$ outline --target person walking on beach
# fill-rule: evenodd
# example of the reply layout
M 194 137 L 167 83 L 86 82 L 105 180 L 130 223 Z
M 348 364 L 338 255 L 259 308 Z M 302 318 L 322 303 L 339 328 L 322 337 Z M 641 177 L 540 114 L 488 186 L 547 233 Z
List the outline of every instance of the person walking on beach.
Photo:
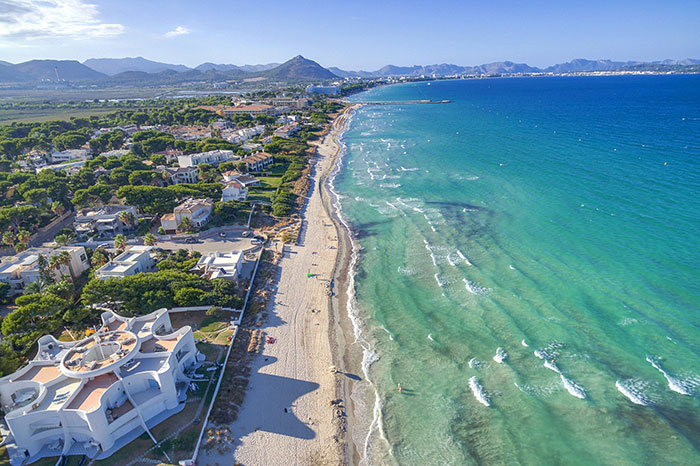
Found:
M 402 388 L 400 383 L 399 382 L 397 388 L 399 393 L 402 393 Z

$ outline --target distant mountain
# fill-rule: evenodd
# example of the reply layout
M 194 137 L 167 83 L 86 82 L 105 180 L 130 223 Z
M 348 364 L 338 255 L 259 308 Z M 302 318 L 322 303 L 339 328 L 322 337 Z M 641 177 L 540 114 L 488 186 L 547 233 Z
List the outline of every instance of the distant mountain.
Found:
M 230 64 L 217 64 L 209 62 L 198 65 L 195 69 L 202 71 L 223 71 L 238 70 L 252 73 L 266 71 L 274 68 L 280 65 L 279 63 L 275 63 L 251 65 L 241 65 L 241 66 Z
M 525 64 L 519 64 L 508 61 L 504 61 L 476 66 L 462 66 L 444 63 L 431 65 L 404 67 L 392 65 L 385 66 L 375 71 L 346 71 L 336 68 L 328 68 L 335 74 L 342 77 L 377 77 L 410 76 L 414 77 L 423 76 L 443 76 L 497 74 L 528 73 L 539 72 L 540 70 Z
M 25 82 L 32 79 L 27 75 L 17 70 L 13 65 L 6 62 L 0 62 L 0 83 L 16 83 Z
M 267 71 L 275 68 L 281 65 L 278 63 L 267 63 L 269 64 L 244 65 L 238 66 L 242 71 L 251 72 L 253 73 Z
M 36 80 L 47 80 L 56 81 L 58 72 L 58 79 L 63 80 L 75 81 L 97 79 L 105 75 L 88 67 L 75 60 L 32 60 L 27 62 L 14 65 L 14 69 L 26 75 L 31 79 Z
M 14 65 L 11 63 L 6 61 L 0 60 L 0 65 L 10 66 Z
M 157 62 L 140 57 L 127 57 L 125 58 L 94 58 L 84 61 L 83 64 L 99 72 L 110 76 L 129 71 L 140 71 L 148 73 L 156 73 L 168 70 L 172 70 L 180 72 L 189 70 L 188 66 Z
M 339 77 L 317 63 L 299 55 L 274 68 L 259 74 L 272 80 L 287 81 L 310 81 L 332 79 Z
M 194 68 L 195 70 L 202 71 L 222 71 L 237 70 L 241 69 L 238 66 L 230 64 L 218 64 L 207 62 L 199 65 Z

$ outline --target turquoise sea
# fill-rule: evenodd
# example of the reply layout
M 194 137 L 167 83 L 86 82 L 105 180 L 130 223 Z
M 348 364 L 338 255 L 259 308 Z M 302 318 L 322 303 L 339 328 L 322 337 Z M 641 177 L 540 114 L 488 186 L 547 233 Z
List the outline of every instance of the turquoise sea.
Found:
M 615 464 L 700 464 L 700 76 L 650 76 L 511 78 L 425 82 L 382 87 L 351 97 L 355 101 L 450 99 L 449 105 L 366 105 L 357 111 L 343 139 L 346 149 L 338 174 L 332 182 L 345 221 L 354 234 L 355 258 L 349 310 L 355 323 L 356 347 L 362 347 L 364 379 L 352 392 L 357 417 L 352 436 L 365 464 L 438 465 L 491 464 Z

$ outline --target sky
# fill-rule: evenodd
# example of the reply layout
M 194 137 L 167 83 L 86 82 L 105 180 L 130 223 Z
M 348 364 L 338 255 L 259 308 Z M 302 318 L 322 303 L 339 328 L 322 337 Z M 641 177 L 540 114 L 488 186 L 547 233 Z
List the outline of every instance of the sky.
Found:
M 563 0 L 555 1 L 529 0 L 435 0 L 431 1 L 395 0 L 314 1 L 234 0 L 0 0 L 0 60 L 16 63 L 33 59 L 65 59 L 112 58 L 141 56 L 153 60 L 192 66 L 205 62 L 238 64 L 279 63 L 300 54 L 327 67 L 334 66 L 350 70 L 374 70 L 388 64 L 407 66 L 419 64 L 451 63 L 464 66 L 507 60 L 543 67 L 577 58 L 650 61 L 665 59 L 700 58 L 700 0 Z

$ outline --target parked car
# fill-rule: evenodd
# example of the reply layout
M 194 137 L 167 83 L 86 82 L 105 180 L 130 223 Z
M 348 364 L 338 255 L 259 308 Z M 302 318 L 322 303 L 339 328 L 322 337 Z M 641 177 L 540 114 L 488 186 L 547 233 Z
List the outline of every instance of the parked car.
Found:
M 220 232 L 219 235 L 219 237 L 226 237 L 226 233 L 224 232 Z
M 243 231 L 242 234 L 243 237 L 247 237 L 250 236 L 251 232 L 249 231 Z
M 264 244 L 263 243 L 263 241 L 257 238 L 255 238 L 251 240 L 251 244 L 256 245 Z
M 194 244 L 198 242 L 196 238 L 192 237 L 188 237 L 185 241 L 185 243 L 190 244 Z

